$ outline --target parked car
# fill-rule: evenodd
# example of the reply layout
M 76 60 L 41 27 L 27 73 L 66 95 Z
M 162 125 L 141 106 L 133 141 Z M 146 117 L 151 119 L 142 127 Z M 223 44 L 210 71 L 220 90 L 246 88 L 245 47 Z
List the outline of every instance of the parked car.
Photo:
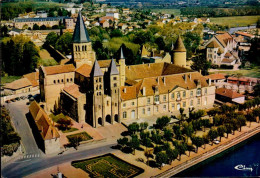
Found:
M 30 97 L 29 100 L 31 102 L 35 100 L 34 97 Z
M 25 99 L 27 98 L 24 96 L 19 97 L 24 100 Z
M 9 100 L 4 101 L 7 103 L 11 103 L 11 101 Z
M 15 100 L 19 101 L 20 99 L 20 97 L 16 97 Z
M 11 99 L 12 102 L 16 102 L 16 100 L 15 99 Z
M 27 97 L 28 99 L 32 97 L 32 95 L 30 93 Z
M 220 141 L 216 139 L 215 140 L 214 138 L 213 143 L 218 144 L 220 143 Z

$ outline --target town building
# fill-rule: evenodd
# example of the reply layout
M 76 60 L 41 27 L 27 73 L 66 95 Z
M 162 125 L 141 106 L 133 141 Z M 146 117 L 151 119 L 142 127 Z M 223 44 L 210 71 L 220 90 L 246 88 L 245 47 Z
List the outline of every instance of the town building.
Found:
M 219 100 L 223 102 L 227 102 L 239 104 L 243 104 L 245 101 L 245 96 L 232 90 L 232 89 L 223 88 L 219 88 L 217 89 L 216 90 L 216 99 Z
M 38 17 L 40 18 L 15 18 L 14 21 L 14 27 L 19 29 L 28 28 L 30 27 L 32 29 L 34 24 L 37 24 L 39 26 L 45 25 L 47 27 L 51 27 L 55 25 L 59 25 L 61 21 L 63 23 L 66 29 L 70 29 L 74 28 L 74 23 L 72 18 L 68 17 L 50 17 L 42 18 Z
M 61 145 L 60 142 L 60 136 L 56 128 L 52 123 L 52 122 L 46 113 L 35 100 L 30 104 L 29 109 L 29 111 L 34 123 L 32 123 L 32 128 L 34 135 L 37 139 L 38 144 L 40 149 L 42 149 L 45 154 L 49 154 L 58 153 L 60 150 Z
M 216 73 L 218 74 L 211 74 L 207 76 L 205 76 L 209 79 L 211 79 L 211 82 L 214 84 L 225 82 L 226 78 L 224 74 L 220 73 Z
M 236 49 L 237 48 L 237 44 L 233 37 L 227 32 L 219 34 L 218 34 L 213 37 L 205 44 L 206 52 L 206 56 L 207 60 L 213 62 L 211 63 L 219 66 L 222 65 L 230 65 L 234 66 L 236 64 L 240 65 L 241 64 L 240 59 L 238 56 L 238 53 Z
M 78 122 L 83 123 L 88 123 L 94 127 L 104 126 L 108 123 L 113 124 L 116 122 L 121 122 L 128 119 L 136 119 L 159 114 L 165 114 L 177 111 L 182 107 L 186 110 L 193 107 L 196 108 L 208 108 L 213 106 L 215 95 L 215 86 L 212 85 L 210 79 L 208 80 L 198 72 L 185 68 L 186 64 L 186 50 L 180 37 L 177 39 L 176 47 L 173 51 L 173 56 L 174 64 L 165 62 L 134 65 L 126 66 L 122 47 L 119 59 L 99 60 L 95 60 L 95 53 L 91 47 L 91 41 L 81 15 L 81 13 L 79 13 L 73 36 L 73 59 L 66 64 L 55 66 L 45 67 L 41 66 L 39 75 L 39 79 L 42 104 L 48 111 L 52 110 L 55 103 L 60 104 L 62 111 Z M 168 59 L 171 60 L 170 54 Z

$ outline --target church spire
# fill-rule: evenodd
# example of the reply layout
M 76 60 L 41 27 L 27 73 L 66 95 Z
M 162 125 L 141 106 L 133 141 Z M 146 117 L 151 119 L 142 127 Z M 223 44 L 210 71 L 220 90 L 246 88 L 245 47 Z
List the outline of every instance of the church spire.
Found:
M 109 71 L 110 75 L 118 75 L 119 73 L 116 67 L 116 65 L 114 60 L 113 57 L 110 64 Z
M 94 65 L 92 71 L 94 77 L 101 76 L 103 76 L 103 73 L 97 61 L 98 60 L 95 60 Z
M 76 43 L 86 43 L 91 41 L 84 23 L 81 12 L 81 10 L 78 14 L 76 25 L 74 31 L 73 38 L 73 42 Z
M 174 46 L 175 46 L 175 49 L 172 51 L 181 52 L 186 52 L 186 49 L 183 43 L 181 36 L 179 35 L 177 40 Z

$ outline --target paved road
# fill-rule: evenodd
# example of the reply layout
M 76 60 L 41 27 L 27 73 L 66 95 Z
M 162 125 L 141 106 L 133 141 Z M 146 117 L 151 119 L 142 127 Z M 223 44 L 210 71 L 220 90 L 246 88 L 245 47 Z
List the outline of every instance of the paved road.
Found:
M 52 157 L 46 157 L 38 158 L 31 160 L 19 160 L 8 165 L 2 169 L 2 175 L 4 178 L 8 178 L 23 177 L 46 168 L 61 164 L 67 162 L 75 160 L 83 159 L 95 156 L 113 152 L 116 151 L 110 147 L 114 145 L 115 145 L 115 141 L 110 141 L 112 142 L 105 142 L 88 146 L 90 148 L 86 150 L 83 149 L 87 149 L 85 147 L 81 150 L 71 152 L 66 154 L 54 156 Z
M 38 157 L 42 155 L 42 151 L 39 149 L 37 145 L 26 117 L 25 114 L 29 112 L 28 105 L 26 105 L 26 102 L 28 102 L 28 99 L 24 100 L 22 100 L 6 104 L 5 105 L 8 110 L 9 108 L 11 119 L 17 131 L 21 138 L 22 144 L 25 150 L 24 157 L 25 158 L 34 157 L 32 158 Z

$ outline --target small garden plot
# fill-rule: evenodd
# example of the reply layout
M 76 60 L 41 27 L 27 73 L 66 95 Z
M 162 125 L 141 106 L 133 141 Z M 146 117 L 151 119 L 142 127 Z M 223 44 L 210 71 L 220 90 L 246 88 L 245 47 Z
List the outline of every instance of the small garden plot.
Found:
M 67 137 L 69 141 L 70 142 L 74 142 L 72 141 L 77 140 L 77 142 L 86 141 L 93 139 L 92 138 L 90 135 L 85 132 L 80 132 L 80 133 L 69 135 Z
M 76 168 L 79 168 L 90 174 L 90 177 L 102 177 L 117 178 L 126 177 L 124 178 L 132 177 L 136 176 L 144 172 L 144 170 L 136 166 L 130 164 L 126 162 L 111 154 L 107 154 L 101 156 L 88 159 L 84 160 L 74 161 L 70 164 Z

